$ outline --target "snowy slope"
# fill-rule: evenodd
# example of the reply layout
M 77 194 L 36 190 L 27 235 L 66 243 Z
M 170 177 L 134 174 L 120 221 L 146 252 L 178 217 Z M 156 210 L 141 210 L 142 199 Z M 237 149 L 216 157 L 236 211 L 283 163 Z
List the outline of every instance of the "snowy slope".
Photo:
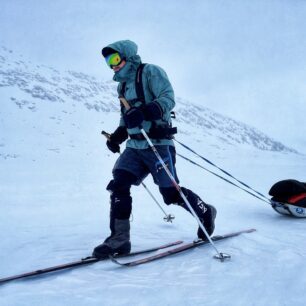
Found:
M 91 253 L 92 248 L 108 236 L 108 194 L 105 190 L 116 156 L 108 151 L 100 134 L 102 129 L 110 131 L 117 127 L 119 110 L 114 82 L 101 82 L 83 73 L 57 71 L 50 67 L 29 62 L 2 47 L 0 54 L 0 94 L 1 98 L 0 121 L 0 168 L 1 207 L 0 224 L 0 277 L 78 259 Z M 102 262 L 88 267 L 0 287 L 0 305 L 219 305 L 305 305 L 305 265 L 306 251 L 301 241 L 305 235 L 305 220 L 288 218 L 276 214 L 269 206 L 199 169 L 178 157 L 177 166 L 182 185 L 195 190 L 206 201 L 215 205 L 218 210 L 216 234 L 247 228 L 256 228 L 257 232 L 217 244 L 219 249 L 232 255 L 231 261 L 222 264 L 212 259 L 215 250 L 208 246 L 171 258 L 130 269 L 123 269 L 109 262 Z M 273 182 L 287 178 L 305 180 L 306 157 L 254 128 L 178 98 L 176 124 L 180 132 L 177 138 L 266 195 Z M 180 239 L 189 241 L 195 238 L 197 226 L 192 217 L 177 207 L 163 207 L 176 216 L 173 224 L 165 223 L 161 212 L 143 188 L 132 189 L 134 202 L 132 229 L 132 241 L 134 250 Z M 215 171 L 182 147 L 177 146 L 178 152 Z M 145 182 L 160 201 L 160 196 L 150 178 Z
M 117 116 L 119 108 L 114 82 L 101 82 L 87 74 L 70 71 L 66 72 L 60 72 L 44 65 L 35 65 L 2 46 L 0 50 L 0 87 L 6 98 L 5 107 L 10 107 L 9 102 L 21 110 L 30 111 L 41 117 L 40 113 L 46 106 L 49 110 L 51 104 L 55 112 L 49 115 L 48 120 L 52 120 L 57 125 L 62 126 L 64 122 L 75 121 L 71 128 L 82 129 L 81 124 L 89 124 L 87 118 L 82 118 L 85 113 L 84 107 L 91 111 L 90 116 L 104 118 L 105 114 Z M 177 119 L 175 123 L 179 124 L 180 131 L 184 134 L 205 142 L 210 145 L 223 144 L 227 146 L 242 144 L 255 147 L 262 150 L 289 152 L 297 152 L 293 149 L 287 147 L 281 143 L 270 138 L 263 133 L 251 127 L 216 113 L 205 107 L 200 107 L 182 99 L 177 98 Z M 116 120 L 111 128 L 115 128 L 117 124 Z M 86 123 L 81 120 L 86 119 Z M 6 124 L 15 124 L 11 122 Z

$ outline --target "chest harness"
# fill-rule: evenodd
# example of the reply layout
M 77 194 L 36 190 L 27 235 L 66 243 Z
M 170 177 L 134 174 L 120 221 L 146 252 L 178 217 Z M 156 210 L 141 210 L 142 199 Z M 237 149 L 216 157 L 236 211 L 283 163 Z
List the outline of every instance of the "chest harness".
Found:
M 149 138 L 156 140 L 167 139 L 173 139 L 174 137 L 173 135 L 177 133 L 177 127 L 172 127 L 171 123 L 165 122 L 158 125 L 155 121 L 151 121 L 152 125 L 148 133 Z M 142 77 L 143 70 L 146 64 L 140 64 L 137 69 L 135 82 L 135 86 L 137 98 L 128 101 L 132 103 L 139 101 L 143 104 L 139 107 L 143 109 L 146 103 L 143 86 Z M 145 140 L 144 136 L 140 133 L 138 134 L 129 134 L 129 138 L 136 140 Z M 123 82 L 121 86 L 120 95 L 124 97 L 126 89 L 126 82 Z M 171 114 L 171 118 L 175 118 L 175 114 L 172 110 Z M 121 111 L 123 114 L 123 106 L 121 106 Z

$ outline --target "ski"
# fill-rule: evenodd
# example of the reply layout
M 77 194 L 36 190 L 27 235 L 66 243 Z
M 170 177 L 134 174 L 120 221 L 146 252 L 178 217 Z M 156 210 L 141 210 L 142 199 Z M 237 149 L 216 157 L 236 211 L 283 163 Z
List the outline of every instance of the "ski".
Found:
M 80 260 L 64 264 L 58 265 L 29 272 L 15 275 L 3 278 L 0 279 L 0 285 L 4 284 L 10 281 L 32 277 L 38 276 L 44 274 L 50 273 L 62 270 L 64 270 L 91 264 L 108 259 L 110 258 L 100 259 L 90 256 L 89 256 Z M 183 243 L 183 241 L 176 241 L 170 243 L 151 248 L 146 249 L 129 253 L 129 254 L 120 255 L 116 255 L 112 258 L 116 258 L 129 257 L 144 254 L 156 251 L 163 249 Z
M 123 262 L 119 261 L 116 257 L 110 256 L 111 260 L 115 263 L 121 266 L 130 267 L 131 267 L 151 262 L 172 255 L 177 254 L 184 251 L 200 246 L 209 244 L 209 241 L 198 240 L 193 242 L 182 245 L 165 251 L 152 256 L 150 256 L 140 259 L 132 261 L 127 262 Z M 251 233 L 257 230 L 255 229 L 248 229 L 221 235 L 213 236 L 211 239 L 214 241 L 218 241 L 229 238 L 238 236 L 245 233 Z

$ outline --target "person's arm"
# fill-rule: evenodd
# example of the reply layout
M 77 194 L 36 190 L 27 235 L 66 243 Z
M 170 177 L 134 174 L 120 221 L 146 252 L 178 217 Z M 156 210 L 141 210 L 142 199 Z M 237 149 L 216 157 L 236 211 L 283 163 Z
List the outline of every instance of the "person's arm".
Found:
M 141 110 L 137 108 L 133 107 L 125 113 L 122 117 L 120 121 L 120 125 L 125 125 L 128 129 L 134 128 L 140 125 L 143 120 L 152 121 L 158 120 L 163 118 L 165 119 L 169 117 L 170 111 L 174 108 L 175 104 L 174 97 L 174 91 L 165 71 L 161 68 L 155 65 L 148 65 L 145 72 L 149 89 L 153 96 L 154 100 L 146 104 L 144 108 Z M 121 87 L 118 85 L 118 92 L 121 92 Z
M 150 90 L 154 96 L 154 100 L 146 106 L 146 112 L 147 114 L 151 113 L 153 118 L 150 119 L 156 120 L 162 118 L 163 114 L 171 111 L 175 107 L 174 92 L 172 86 L 165 71 L 161 68 L 157 66 L 153 65 L 149 65 L 147 73 L 147 79 Z

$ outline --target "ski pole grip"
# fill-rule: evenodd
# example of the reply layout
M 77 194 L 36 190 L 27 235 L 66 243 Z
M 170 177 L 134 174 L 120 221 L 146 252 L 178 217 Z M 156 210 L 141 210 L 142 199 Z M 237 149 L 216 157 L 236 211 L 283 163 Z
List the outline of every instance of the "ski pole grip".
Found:
M 110 140 L 110 134 L 104 131 L 102 131 L 101 134 L 103 135 L 108 139 L 106 140 Z
M 120 102 L 122 103 L 126 110 L 129 110 L 131 107 L 128 102 L 124 97 L 119 97 Z M 142 125 L 140 125 L 137 127 L 141 130 L 142 129 Z
M 129 110 L 131 108 L 127 100 L 123 97 L 119 97 L 120 102 L 122 103 L 126 110 Z

